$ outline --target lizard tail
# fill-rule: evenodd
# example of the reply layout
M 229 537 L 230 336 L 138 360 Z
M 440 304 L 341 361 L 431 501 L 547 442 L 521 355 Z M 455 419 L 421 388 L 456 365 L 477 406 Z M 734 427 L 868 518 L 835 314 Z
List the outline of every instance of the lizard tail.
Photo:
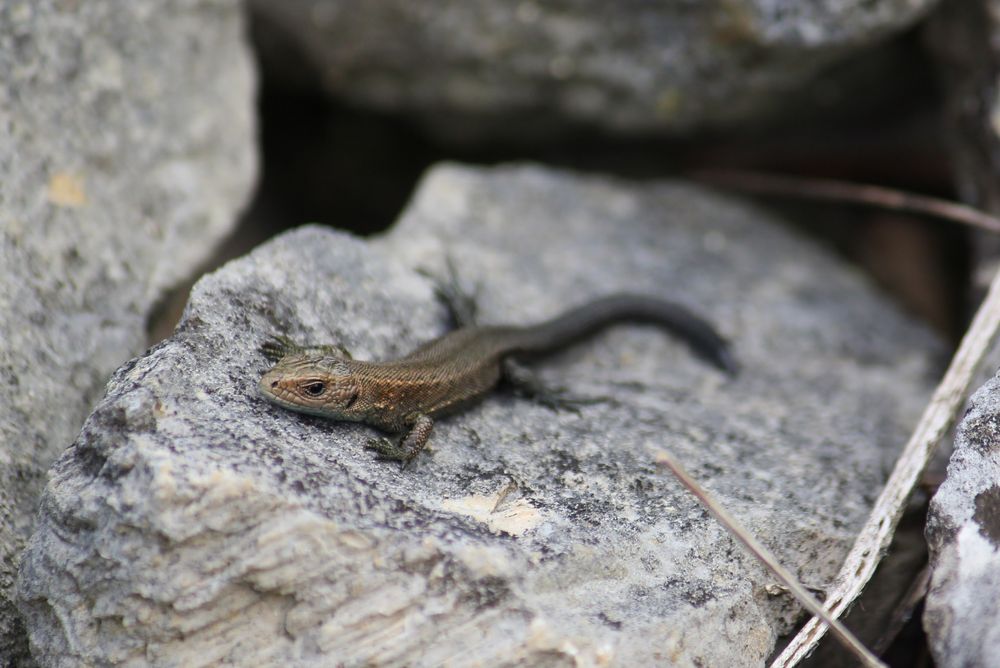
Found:
M 711 324 L 685 307 L 673 302 L 649 296 L 633 294 L 618 294 L 599 299 L 572 309 L 553 319 L 534 326 L 519 328 L 517 350 L 528 354 L 551 352 L 570 344 L 612 324 L 623 322 L 636 322 L 656 324 L 680 337 L 698 354 L 731 376 L 738 375 L 739 365 L 727 340 L 721 336 Z

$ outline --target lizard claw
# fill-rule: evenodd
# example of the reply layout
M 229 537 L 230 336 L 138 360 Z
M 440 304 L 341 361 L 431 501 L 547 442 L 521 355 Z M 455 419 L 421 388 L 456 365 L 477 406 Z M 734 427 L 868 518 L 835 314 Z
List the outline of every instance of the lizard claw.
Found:
M 551 388 L 541 393 L 534 395 L 531 398 L 543 406 L 555 412 L 564 411 L 570 412 L 579 415 L 581 412 L 581 407 L 602 403 L 608 400 L 604 397 L 586 397 L 573 395 L 566 392 L 561 388 Z
M 402 461 L 406 459 L 407 451 L 395 442 L 387 438 L 369 438 L 364 448 L 376 451 L 376 459 L 380 460 L 395 461 Z
M 419 452 L 409 450 L 393 440 L 384 437 L 368 439 L 365 448 L 376 452 L 375 460 L 380 461 L 400 461 L 401 469 L 405 470 L 413 460 Z

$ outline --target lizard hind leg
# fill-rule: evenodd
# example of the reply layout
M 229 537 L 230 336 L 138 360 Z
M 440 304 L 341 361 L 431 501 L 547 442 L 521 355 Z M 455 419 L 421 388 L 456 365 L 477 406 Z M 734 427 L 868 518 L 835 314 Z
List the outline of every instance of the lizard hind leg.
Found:
M 572 394 L 566 388 L 548 385 L 535 373 L 528 367 L 516 359 L 506 358 L 502 363 L 504 380 L 512 387 L 517 395 L 530 399 L 554 411 L 564 410 L 579 414 L 581 407 L 610 401 L 609 397 L 585 397 Z

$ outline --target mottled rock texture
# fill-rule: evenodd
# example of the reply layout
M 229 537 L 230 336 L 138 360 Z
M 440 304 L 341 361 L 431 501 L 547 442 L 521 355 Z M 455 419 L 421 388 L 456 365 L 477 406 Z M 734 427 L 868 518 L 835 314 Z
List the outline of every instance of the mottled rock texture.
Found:
M 19 553 L 28 537 L 47 468 L 73 440 L 116 366 L 143 349 L 147 315 L 163 292 L 205 260 L 212 244 L 233 228 L 236 213 L 245 200 L 254 177 L 253 74 L 242 34 L 243 23 L 238 2 L 213 0 L 111 2 L 104 0 L 71 1 L 0 2 L 0 249 L 0 665 L 22 659 L 26 643 L 10 601 Z
M 566 665 L 761 665 L 800 610 L 671 477 L 653 464 L 658 451 L 671 450 L 808 584 L 821 587 L 836 570 L 929 392 L 934 338 L 899 313 L 858 275 L 751 205 L 681 183 L 635 185 L 526 167 L 485 170 L 445 166 L 431 172 L 401 220 L 383 237 L 368 242 L 313 225 L 290 232 L 199 281 L 175 335 L 120 369 L 78 439 L 55 465 L 19 578 L 19 605 L 29 623 L 33 649 L 43 665 L 137 661 L 157 665 Z M 481 284 L 481 315 L 486 322 L 531 322 L 593 297 L 624 289 L 669 296 L 701 311 L 734 341 L 744 372 L 733 381 L 691 355 L 686 346 L 653 327 L 617 326 L 538 365 L 545 379 L 585 395 L 610 397 L 577 413 L 559 413 L 502 392 L 466 412 L 438 421 L 429 451 L 408 470 L 375 460 L 364 446 L 373 429 L 285 412 L 258 397 L 255 384 L 269 365 L 257 349 L 269 334 L 283 331 L 304 342 L 339 341 L 360 358 L 391 358 L 444 331 L 445 316 L 420 268 L 441 273 L 448 255 L 466 281 Z
M 455 134 L 467 125 L 455 120 L 465 118 L 481 124 L 495 118 L 496 132 L 525 131 L 548 120 L 585 122 L 616 131 L 680 130 L 728 125 L 764 116 L 788 106 L 787 93 L 803 86 L 826 67 L 909 26 L 935 3 L 931 0 L 755 0 L 680 2 L 573 0 L 566 2 L 493 2 L 489 0 L 452 0 L 447 2 L 339 0 L 254 0 L 251 4 L 265 32 L 282 33 L 317 70 L 327 89 L 356 103 L 384 109 L 416 112 L 440 132 Z M 522 116 L 512 124 L 510 114 Z
M 931 554 L 932 578 L 925 609 L 924 624 L 936 664 L 944 668 L 994 665 L 1000 654 L 1000 628 L 996 623 L 1000 615 L 1000 378 L 994 377 L 973 396 L 970 409 L 961 424 L 946 479 L 932 499 L 926 532 Z

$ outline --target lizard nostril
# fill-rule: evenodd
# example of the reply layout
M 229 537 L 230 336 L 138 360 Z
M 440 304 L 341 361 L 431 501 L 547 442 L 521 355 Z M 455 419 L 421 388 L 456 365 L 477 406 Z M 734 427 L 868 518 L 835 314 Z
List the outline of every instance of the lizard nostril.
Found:
M 275 390 L 278 386 L 278 381 L 273 381 L 271 384 L 271 388 Z

